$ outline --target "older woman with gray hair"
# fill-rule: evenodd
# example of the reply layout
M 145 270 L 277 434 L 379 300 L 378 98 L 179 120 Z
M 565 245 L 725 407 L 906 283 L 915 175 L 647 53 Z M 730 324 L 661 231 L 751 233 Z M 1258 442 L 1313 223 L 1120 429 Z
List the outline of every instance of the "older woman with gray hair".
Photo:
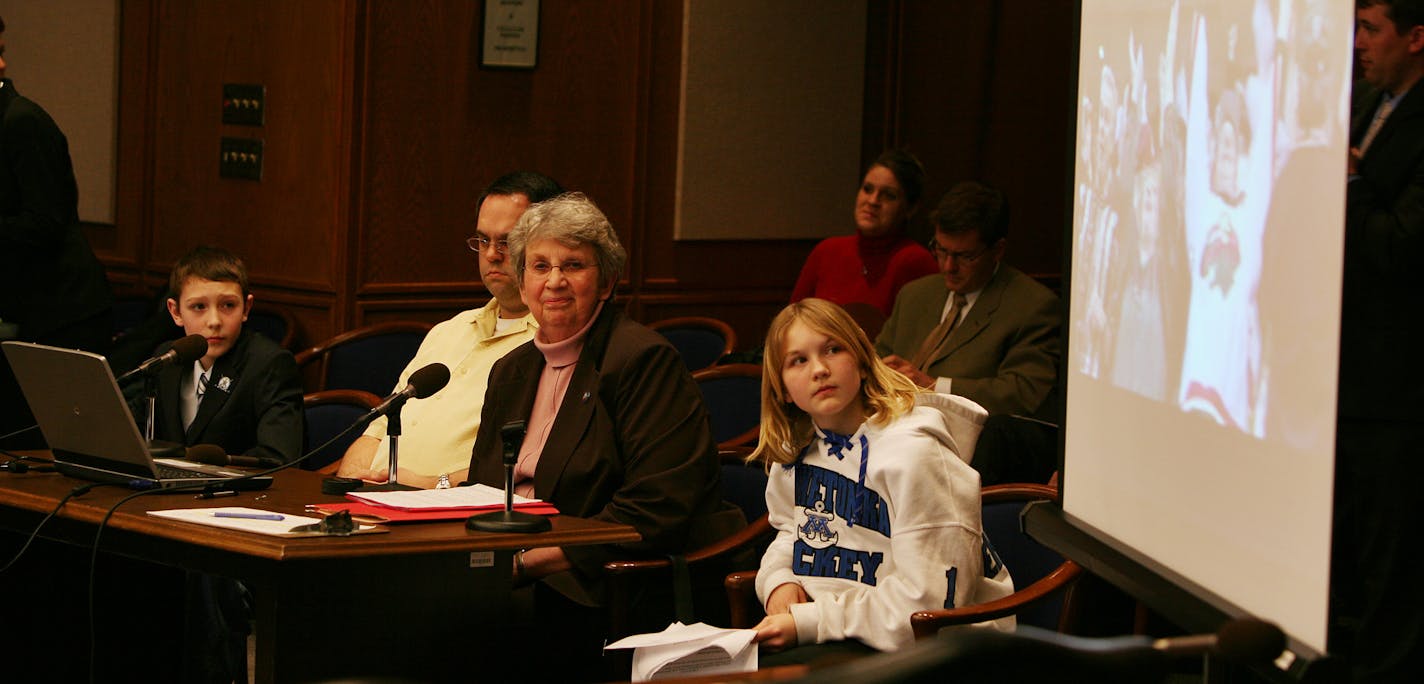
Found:
M 562 514 L 627 524 L 643 535 L 640 544 L 536 548 L 516 553 L 513 567 L 515 586 L 534 581 L 534 605 L 541 643 L 559 643 L 560 658 L 541 660 L 540 668 L 566 666 L 577 675 L 598 677 L 604 674 L 577 669 L 599 654 L 607 618 L 600 608 L 602 563 L 615 559 L 661 557 L 725 535 L 743 524 L 740 512 L 721 504 L 718 458 L 700 393 L 675 349 L 660 335 L 625 317 L 610 301 L 626 261 L 626 253 L 605 215 L 584 194 L 570 193 L 533 205 L 523 214 L 509 236 L 510 254 L 525 302 L 539 326 L 533 341 L 515 349 L 493 366 L 469 472 L 472 480 L 494 486 L 503 484 L 501 425 L 522 420 L 527 425 L 514 473 L 515 493 L 552 502 Z

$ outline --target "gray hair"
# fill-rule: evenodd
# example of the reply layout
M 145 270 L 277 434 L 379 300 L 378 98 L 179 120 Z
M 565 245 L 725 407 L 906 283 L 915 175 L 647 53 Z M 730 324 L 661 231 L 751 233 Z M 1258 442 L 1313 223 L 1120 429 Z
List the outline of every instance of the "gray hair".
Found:
M 521 216 L 508 236 L 509 252 L 521 285 L 525 274 L 525 253 L 528 245 L 539 240 L 552 239 L 570 248 L 586 244 L 592 246 L 595 251 L 601 287 L 611 287 L 619 280 L 626 264 L 627 255 L 610 223 L 598 207 L 581 192 L 569 192 L 530 206 Z

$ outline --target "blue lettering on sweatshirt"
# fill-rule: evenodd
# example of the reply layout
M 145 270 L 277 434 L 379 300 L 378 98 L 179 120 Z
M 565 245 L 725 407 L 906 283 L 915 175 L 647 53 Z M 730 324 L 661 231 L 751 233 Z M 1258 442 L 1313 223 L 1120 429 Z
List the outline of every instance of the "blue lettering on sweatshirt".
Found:
M 942 607 L 946 609 L 952 609 L 956 607 L 956 603 L 955 599 L 956 593 L 956 586 L 958 567 L 951 567 L 945 572 L 947 583 L 946 597 Z
M 831 577 L 857 581 L 870 586 L 876 586 L 878 579 L 878 569 L 882 563 L 884 556 L 883 552 L 868 552 L 834 546 L 816 548 L 799 539 L 794 544 L 792 556 L 792 569 L 795 574 L 803 576 Z
M 795 504 L 803 508 L 831 512 L 852 527 L 861 527 L 873 530 L 888 538 L 891 534 L 888 506 L 878 493 L 863 486 L 854 480 L 827 469 L 799 462 L 795 467 Z

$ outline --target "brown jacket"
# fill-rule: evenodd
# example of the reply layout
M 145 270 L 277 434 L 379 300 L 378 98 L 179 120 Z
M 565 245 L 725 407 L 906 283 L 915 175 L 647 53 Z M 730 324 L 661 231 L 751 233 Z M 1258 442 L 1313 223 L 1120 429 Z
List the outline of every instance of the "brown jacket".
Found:
M 731 532 L 744 523 L 737 509 L 721 507 L 720 465 L 700 393 L 676 350 L 663 337 L 606 306 L 590 331 L 535 472 L 535 495 L 554 504 L 562 514 L 629 524 L 643 536 L 641 544 L 565 547 L 578 579 L 593 596 L 599 596 L 596 586 L 603 562 L 630 557 L 654 557 L 681 552 Z M 493 367 L 469 470 L 471 481 L 503 487 L 501 426 L 512 420 L 528 420 L 545 360 L 532 341 L 512 351 Z

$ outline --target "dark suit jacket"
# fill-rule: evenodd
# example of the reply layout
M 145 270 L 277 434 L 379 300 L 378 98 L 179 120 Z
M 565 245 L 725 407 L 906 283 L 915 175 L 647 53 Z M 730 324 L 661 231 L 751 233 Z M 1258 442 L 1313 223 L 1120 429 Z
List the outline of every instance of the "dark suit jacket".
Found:
M 598 596 L 596 582 L 605 561 L 676 553 L 736 529 L 725 524 L 741 517 L 736 508 L 726 509 L 732 516 L 720 515 L 720 465 L 700 393 L 676 350 L 662 337 L 606 305 L 589 332 L 533 478 L 537 497 L 551 502 L 564 514 L 632 525 L 643 536 L 643 543 L 624 547 L 582 546 L 564 548 L 579 581 L 592 596 Z M 493 366 L 469 470 L 471 481 L 503 488 L 501 426 L 512 420 L 528 420 L 545 360 L 532 341 L 513 350 Z
M 0 319 L 20 324 L 19 338 L 44 342 L 59 328 L 100 315 L 111 307 L 111 297 L 104 269 L 94 255 L 78 224 L 77 189 L 65 137 L 43 108 L 19 94 L 7 78 L 0 90 Z
M 1424 338 L 1424 317 L 1418 314 L 1424 295 L 1424 192 L 1424 83 L 1418 83 L 1406 93 L 1384 124 L 1357 167 L 1358 177 L 1347 184 L 1339 388 L 1339 412 L 1342 417 L 1378 418 L 1424 422 L 1424 356 L 1420 356 L 1418 342 Z M 1362 83 L 1356 85 L 1351 142 L 1357 144 L 1380 102 L 1382 93 Z
M 1008 264 L 1001 264 L 963 320 L 956 327 L 927 369 L 930 376 L 950 378 L 952 392 L 981 404 L 990 414 L 1005 413 L 1032 415 L 1039 411 L 1056 381 L 1060 356 L 1059 336 L 1061 313 L 1056 294 Z M 942 275 L 936 274 L 912 281 L 899 292 L 891 315 L 875 340 L 878 354 L 895 354 L 910 360 L 937 325 L 950 294 Z
M 156 405 L 155 438 L 185 445 L 214 444 L 223 447 L 227 453 L 256 456 L 287 462 L 301 456 L 303 444 L 303 393 L 292 354 L 259 334 L 243 330 L 232 350 L 215 361 L 209 376 L 209 387 L 188 430 L 183 430 L 179 394 L 181 376 L 192 372 L 192 366 L 169 366 L 159 372 Z M 166 352 L 172 342 L 160 346 L 158 353 Z

